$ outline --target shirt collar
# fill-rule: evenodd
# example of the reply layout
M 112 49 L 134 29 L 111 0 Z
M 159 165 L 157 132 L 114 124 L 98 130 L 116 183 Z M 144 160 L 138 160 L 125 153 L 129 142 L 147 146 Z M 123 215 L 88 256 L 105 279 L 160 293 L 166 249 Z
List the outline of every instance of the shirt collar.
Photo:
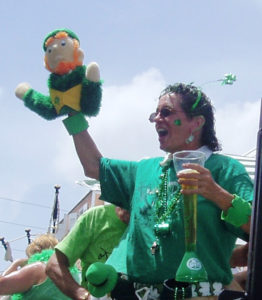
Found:
M 211 156 L 213 152 L 208 147 L 204 145 L 205 146 L 202 146 L 196 150 L 203 152 L 205 154 L 206 158 L 206 160 Z
M 197 151 L 200 151 L 204 153 L 206 158 L 207 161 L 208 159 L 212 154 L 213 153 L 208 147 L 204 145 L 197 149 Z M 167 166 L 172 160 L 173 155 L 171 153 L 167 153 L 164 159 L 160 163 L 161 167 Z

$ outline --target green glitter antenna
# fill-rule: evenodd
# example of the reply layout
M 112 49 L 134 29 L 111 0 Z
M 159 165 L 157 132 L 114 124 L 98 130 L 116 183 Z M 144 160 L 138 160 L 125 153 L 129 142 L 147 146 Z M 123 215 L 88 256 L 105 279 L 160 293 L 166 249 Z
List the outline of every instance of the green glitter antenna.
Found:
M 202 86 L 207 84 L 217 82 L 221 82 L 221 85 L 232 85 L 236 80 L 236 75 L 232 74 L 233 73 L 229 73 L 224 75 L 224 78 L 219 79 L 217 80 L 205 82 L 206 83 L 200 84 L 202 85 L 198 87 L 198 95 L 196 99 L 196 100 L 192 106 L 191 111 L 193 111 L 198 105 L 201 99 L 202 91 L 201 93 Z

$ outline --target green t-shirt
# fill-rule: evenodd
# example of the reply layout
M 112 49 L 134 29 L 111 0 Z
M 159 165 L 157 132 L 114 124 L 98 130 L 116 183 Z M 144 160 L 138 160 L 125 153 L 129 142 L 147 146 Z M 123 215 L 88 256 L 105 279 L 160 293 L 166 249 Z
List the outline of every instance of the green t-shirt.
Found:
M 119 242 L 127 226 L 127 225 L 120 220 L 116 214 L 114 205 L 106 205 L 104 206 L 98 206 L 90 209 L 80 216 L 70 232 L 55 248 L 62 252 L 68 259 L 71 267 L 79 259 L 81 260 L 82 272 L 82 286 L 86 287 L 85 273 L 89 266 L 96 261 L 105 262 L 111 253 L 113 249 Z
M 103 158 L 100 165 L 101 198 L 107 201 L 131 210 L 129 229 L 126 236 L 115 249 L 107 262 L 115 267 L 117 271 L 127 274 L 133 281 L 145 283 L 160 283 L 169 278 L 174 278 L 176 272 L 185 251 L 184 242 L 184 231 L 182 202 L 177 206 L 178 213 L 172 215 L 172 222 L 171 233 L 166 237 L 160 238 L 160 250 L 153 256 L 150 249 L 155 240 L 154 227 L 155 222 L 154 215 L 155 211 L 154 204 L 157 199 L 156 191 L 159 186 L 161 170 L 159 163 L 164 158 L 155 158 L 142 160 L 138 162 L 133 162 L 114 160 Z M 243 231 L 221 220 L 221 209 L 212 202 L 198 195 L 197 240 L 197 252 L 207 271 L 209 280 L 213 282 L 220 282 L 228 285 L 233 278 L 229 264 L 229 260 L 237 237 L 248 239 Z M 219 154 L 212 154 L 206 162 L 204 166 L 210 170 L 215 181 L 232 194 L 236 194 L 248 201 L 252 201 L 253 195 L 253 184 L 243 165 L 236 160 Z M 171 166 L 169 172 L 168 195 L 172 195 L 179 187 L 173 166 Z

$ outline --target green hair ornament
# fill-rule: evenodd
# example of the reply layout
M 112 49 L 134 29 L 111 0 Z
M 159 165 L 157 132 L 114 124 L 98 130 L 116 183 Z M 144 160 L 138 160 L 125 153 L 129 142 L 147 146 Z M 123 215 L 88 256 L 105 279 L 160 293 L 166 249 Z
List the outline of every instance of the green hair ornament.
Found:
M 220 79 L 213 81 L 206 82 L 202 84 L 202 86 L 206 84 L 217 82 L 221 82 L 221 85 L 232 85 L 236 80 L 236 75 L 235 75 L 231 73 L 227 73 L 229 74 L 225 74 L 223 79 Z M 192 111 L 197 107 L 201 99 L 202 93 L 201 91 L 201 87 L 198 87 L 198 95 L 196 100 L 193 105 L 192 104 L 191 111 Z M 192 84 L 194 83 L 189 83 Z
M 236 80 L 236 75 L 234 75 L 230 73 L 229 74 L 225 74 L 223 79 L 217 80 L 220 81 L 221 81 L 221 85 L 232 85 Z
M 198 95 L 196 100 L 193 105 L 192 104 L 191 111 L 192 111 L 196 108 L 201 99 L 202 93 L 199 87 L 198 89 Z

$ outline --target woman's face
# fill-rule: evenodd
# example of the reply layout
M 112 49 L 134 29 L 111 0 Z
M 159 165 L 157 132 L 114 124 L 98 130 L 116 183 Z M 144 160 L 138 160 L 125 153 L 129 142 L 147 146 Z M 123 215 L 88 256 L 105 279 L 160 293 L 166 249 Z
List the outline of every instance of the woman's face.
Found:
M 161 149 L 167 152 L 173 153 L 177 151 L 196 149 L 200 146 L 197 140 L 195 140 L 191 143 L 187 144 L 186 141 L 188 137 L 192 134 L 197 126 L 195 118 L 189 119 L 183 111 L 180 104 L 182 100 L 181 95 L 173 93 L 164 95 L 160 98 L 156 112 L 157 114 L 154 119 L 155 125 L 156 130 L 159 138 L 160 148 Z M 169 110 L 168 114 L 165 110 Z

